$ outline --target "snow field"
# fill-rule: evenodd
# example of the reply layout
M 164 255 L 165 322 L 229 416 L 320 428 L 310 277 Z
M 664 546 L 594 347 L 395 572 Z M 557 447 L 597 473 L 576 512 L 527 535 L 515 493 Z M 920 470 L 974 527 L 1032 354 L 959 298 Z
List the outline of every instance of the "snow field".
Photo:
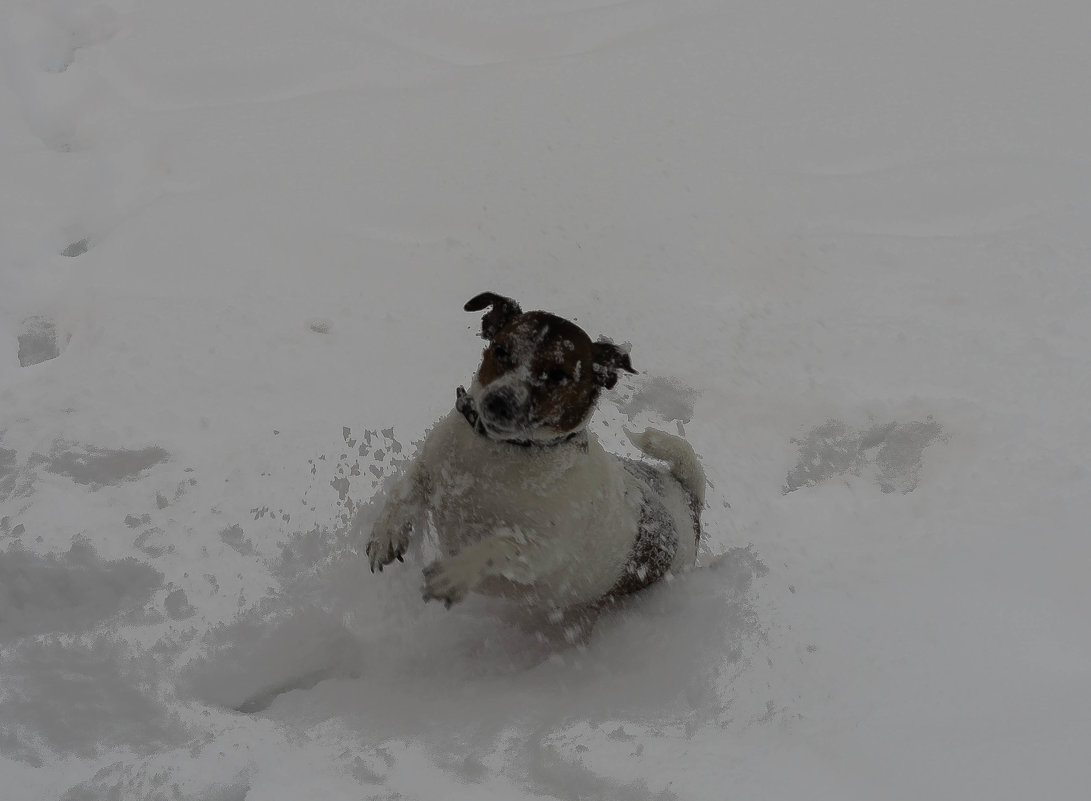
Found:
M 844 0 L 819 5 L 464 0 L 439 10 L 429 2 L 6 2 L 0 3 L 0 154 L 0 777 L 10 798 L 342 798 L 861 799 L 1082 797 L 1089 780 L 1091 640 L 1086 622 L 1088 397 L 1090 142 L 1085 4 L 1055 0 L 1028 7 L 962 0 L 895 6 Z M 482 290 L 503 292 L 631 345 L 639 375 L 605 398 L 593 426 L 611 450 L 629 453 L 620 427 L 683 427 L 710 477 L 702 568 L 591 620 L 554 622 L 478 598 L 447 612 L 418 598 L 422 552 L 376 579 L 357 555 L 376 493 L 470 376 L 481 348 L 463 301 Z

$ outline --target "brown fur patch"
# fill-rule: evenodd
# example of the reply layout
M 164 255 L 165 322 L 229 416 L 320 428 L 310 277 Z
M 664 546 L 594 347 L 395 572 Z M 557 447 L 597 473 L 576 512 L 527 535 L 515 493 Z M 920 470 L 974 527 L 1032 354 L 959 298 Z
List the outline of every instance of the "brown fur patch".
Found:
M 640 516 L 637 533 L 631 552 L 615 584 L 606 594 L 606 598 L 615 598 L 641 590 L 658 581 L 669 572 L 678 547 L 680 534 L 675 527 L 675 522 L 661 500 L 665 490 L 664 481 L 672 480 L 661 470 L 639 461 L 625 459 L 623 463 L 624 468 L 641 482 Z M 695 525 L 700 525 L 694 517 Z

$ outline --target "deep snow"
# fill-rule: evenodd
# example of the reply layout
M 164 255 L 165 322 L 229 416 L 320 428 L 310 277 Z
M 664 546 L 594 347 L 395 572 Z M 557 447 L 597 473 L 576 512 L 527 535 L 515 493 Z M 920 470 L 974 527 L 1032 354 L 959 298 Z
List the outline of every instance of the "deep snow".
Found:
M 1087 399 L 1091 394 L 1091 117 L 1087 3 L 926 0 L 903 4 L 597 0 L 286 2 L 0 0 L 0 785 L 9 799 L 720 799 L 1084 798 L 1091 783 L 1091 625 Z M 577 636 L 535 614 L 476 597 L 450 611 L 419 601 L 421 553 L 375 579 L 360 555 L 374 496 L 471 375 L 481 346 L 462 302 L 488 289 L 577 320 L 591 333 L 629 342 L 639 375 L 605 397 L 592 425 L 610 449 L 628 453 L 620 425 L 679 428 L 697 448 L 710 480 L 701 568 L 589 621 Z

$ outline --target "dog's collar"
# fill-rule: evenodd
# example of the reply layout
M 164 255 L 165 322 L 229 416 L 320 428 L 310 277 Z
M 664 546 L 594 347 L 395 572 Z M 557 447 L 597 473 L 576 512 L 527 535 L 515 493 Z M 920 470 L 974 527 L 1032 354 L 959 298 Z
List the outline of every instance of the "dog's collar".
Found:
M 476 434 L 498 444 L 508 444 L 524 448 L 542 448 L 551 447 L 579 440 L 586 447 L 586 430 L 581 429 L 554 439 L 540 441 L 534 440 L 495 439 L 490 437 L 471 397 L 464 387 L 460 386 L 456 388 L 456 398 L 455 409 L 464 417 Z

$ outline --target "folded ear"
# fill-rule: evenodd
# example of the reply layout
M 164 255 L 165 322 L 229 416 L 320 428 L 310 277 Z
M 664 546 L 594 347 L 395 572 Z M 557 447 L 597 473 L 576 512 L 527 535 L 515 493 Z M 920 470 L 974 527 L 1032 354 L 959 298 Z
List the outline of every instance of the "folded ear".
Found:
M 610 389 L 615 385 L 618 379 L 617 373 L 619 369 L 632 373 L 636 373 L 631 364 L 628 353 L 613 343 L 603 339 L 593 343 L 593 375 L 595 383 L 605 389 Z
M 465 304 L 464 310 L 471 312 L 478 311 L 491 306 L 491 310 L 484 315 L 482 321 L 482 337 L 490 340 L 514 318 L 523 312 L 518 303 L 512 299 L 489 292 L 484 292 L 474 297 Z

